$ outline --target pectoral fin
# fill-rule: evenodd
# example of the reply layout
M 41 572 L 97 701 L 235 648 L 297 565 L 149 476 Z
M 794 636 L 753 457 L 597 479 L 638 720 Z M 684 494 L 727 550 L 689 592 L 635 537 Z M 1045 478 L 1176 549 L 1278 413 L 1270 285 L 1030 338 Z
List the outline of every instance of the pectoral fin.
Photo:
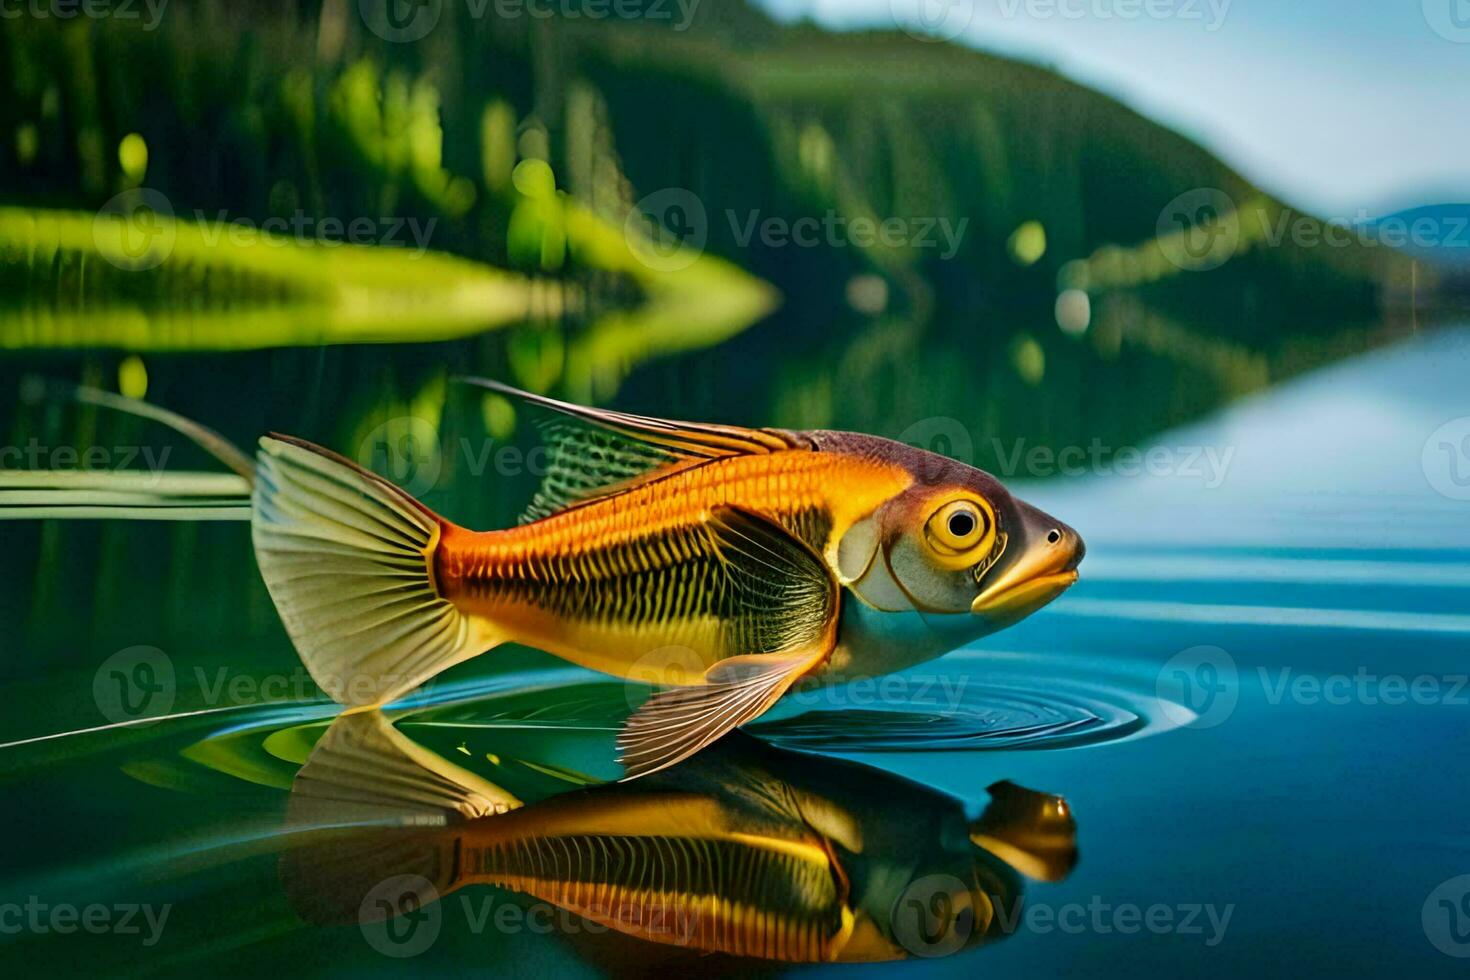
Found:
M 747 652 L 720 661 L 706 671 L 703 684 L 666 690 L 654 695 L 627 722 L 617 741 L 627 780 L 654 772 L 680 762 L 733 729 L 759 716 L 780 698 L 797 679 L 820 664 L 833 649 L 838 606 L 837 587 L 826 565 L 809 547 L 774 522 L 738 508 L 722 507 L 710 514 L 709 527 L 715 550 L 725 567 L 740 609 L 727 628 Z
M 784 653 L 740 656 L 722 661 L 707 671 L 705 685 L 669 689 L 655 694 L 627 722 L 618 739 L 619 761 L 625 765 L 625 781 L 661 770 L 682 761 L 730 731 L 766 712 L 799 678 L 820 664 L 832 650 L 830 640 L 816 647 Z

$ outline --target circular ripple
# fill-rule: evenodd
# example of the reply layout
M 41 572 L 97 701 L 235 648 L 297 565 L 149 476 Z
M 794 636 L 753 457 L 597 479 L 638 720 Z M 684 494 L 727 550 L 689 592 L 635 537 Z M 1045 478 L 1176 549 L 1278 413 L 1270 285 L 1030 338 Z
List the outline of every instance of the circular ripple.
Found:
M 796 690 L 746 730 L 779 746 L 833 752 L 862 753 L 1065 749 L 1157 733 L 1186 724 L 1188 709 L 1171 703 L 1166 712 L 1155 691 L 1155 669 L 1142 662 L 1097 660 L 1081 665 L 1075 657 L 964 651 L 906 673 L 843 685 Z M 445 742 L 446 752 L 475 731 L 493 737 L 492 749 L 526 753 L 532 759 L 569 738 L 583 746 L 579 761 L 596 769 L 599 759 L 613 772 L 611 740 L 646 691 L 572 666 L 512 672 L 439 685 L 411 697 L 390 711 L 397 723 L 415 729 L 415 737 Z M 242 717 L 229 729 L 194 745 L 186 754 L 197 762 L 259 782 L 282 783 L 286 776 L 268 763 L 299 763 L 324 724 L 325 705 L 262 713 L 253 725 Z
M 1121 705 L 1095 699 L 1017 687 L 975 686 L 948 702 L 929 706 L 894 706 L 872 707 L 850 704 L 853 692 L 832 688 L 831 705 L 804 711 L 791 717 L 748 725 L 750 732 L 787 747 L 870 752 L 1042 748 L 1057 748 L 1110 740 L 1140 732 L 1147 724 L 1144 716 Z

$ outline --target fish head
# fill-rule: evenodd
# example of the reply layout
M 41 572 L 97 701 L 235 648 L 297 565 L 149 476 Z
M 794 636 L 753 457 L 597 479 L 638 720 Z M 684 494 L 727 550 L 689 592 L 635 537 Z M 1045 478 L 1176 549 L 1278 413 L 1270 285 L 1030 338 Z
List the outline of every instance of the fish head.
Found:
M 1086 548 L 1080 535 L 1070 526 L 1011 494 L 993 475 L 962 463 L 895 443 L 895 451 L 914 475 L 913 482 L 847 531 L 839 544 L 839 568 L 845 584 L 868 604 L 885 611 L 918 611 L 929 621 L 959 628 L 972 637 L 983 636 L 1013 624 L 1049 603 L 1074 583 Z

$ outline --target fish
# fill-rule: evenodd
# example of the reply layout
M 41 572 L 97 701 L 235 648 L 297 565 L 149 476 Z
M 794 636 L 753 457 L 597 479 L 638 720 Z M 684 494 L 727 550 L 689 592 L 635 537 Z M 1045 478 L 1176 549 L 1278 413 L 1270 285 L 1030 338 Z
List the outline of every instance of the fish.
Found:
M 467 381 L 549 413 L 546 474 L 521 525 L 473 531 L 435 513 L 393 483 L 330 450 L 293 436 L 271 435 L 260 440 L 252 500 L 252 536 L 259 570 L 289 635 L 316 683 L 347 706 L 378 705 L 400 697 L 450 667 L 514 641 L 594 670 L 659 686 L 625 724 L 617 748 L 629 779 L 672 766 L 768 710 L 799 681 L 882 675 L 935 657 L 1029 616 L 1074 583 L 1086 548 L 1076 530 L 1015 497 L 991 474 L 946 457 L 872 435 L 683 422 L 573 405 L 482 378 Z
M 292 783 L 278 872 L 288 900 L 301 919 L 319 924 L 384 922 L 426 909 L 459 889 L 490 886 L 524 894 L 614 932 L 665 947 L 787 962 L 880 962 L 953 953 L 1005 938 L 1018 922 L 1025 879 L 1049 883 L 1065 879 L 1078 861 L 1076 819 L 1066 799 L 1001 780 L 988 786 L 990 800 L 978 819 L 968 819 L 962 801 L 878 768 L 782 750 L 738 731 L 682 765 L 637 781 L 582 786 L 531 802 L 411 738 L 377 709 L 339 715 L 322 735 Z
M 896 441 L 861 433 L 684 422 L 576 405 L 482 378 L 460 378 L 544 415 L 544 476 L 518 526 L 470 530 L 431 510 L 404 489 L 332 450 L 295 436 L 274 433 L 260 439 L 253 461 L 213 431 L 153 406 L 116 396 L 90 400 L 170 424 L 250 481 L 250 530 L 257 565 L 286 630 L 315 684 L 344 706 L 359 708 L 391 703 L 458 664 L 512 642 L 534 647 L 578 665 L 657 688 L 625 722 L 616 746 L 629 780 L 673 766 L 769 710 L 796 685 L 833 684 L 900 671 L 1005 628 L 1045 606 L 1076 582 L 1086 546 L 1076 530 L 1015 496 L 984 470 Z

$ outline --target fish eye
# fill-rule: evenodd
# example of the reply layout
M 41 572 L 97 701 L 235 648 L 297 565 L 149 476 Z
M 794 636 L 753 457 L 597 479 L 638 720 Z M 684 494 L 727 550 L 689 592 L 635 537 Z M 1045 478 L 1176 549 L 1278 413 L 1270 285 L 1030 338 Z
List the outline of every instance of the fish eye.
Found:
M 927 526 L 928 538 L 935 551 L 943 557 L 949 558 L 966 554 L 991 540 L 994 522 L 988 509 L 979 502 L 971 499 L 960 499 L 950 501 L 936 511 L 930 519 Z

